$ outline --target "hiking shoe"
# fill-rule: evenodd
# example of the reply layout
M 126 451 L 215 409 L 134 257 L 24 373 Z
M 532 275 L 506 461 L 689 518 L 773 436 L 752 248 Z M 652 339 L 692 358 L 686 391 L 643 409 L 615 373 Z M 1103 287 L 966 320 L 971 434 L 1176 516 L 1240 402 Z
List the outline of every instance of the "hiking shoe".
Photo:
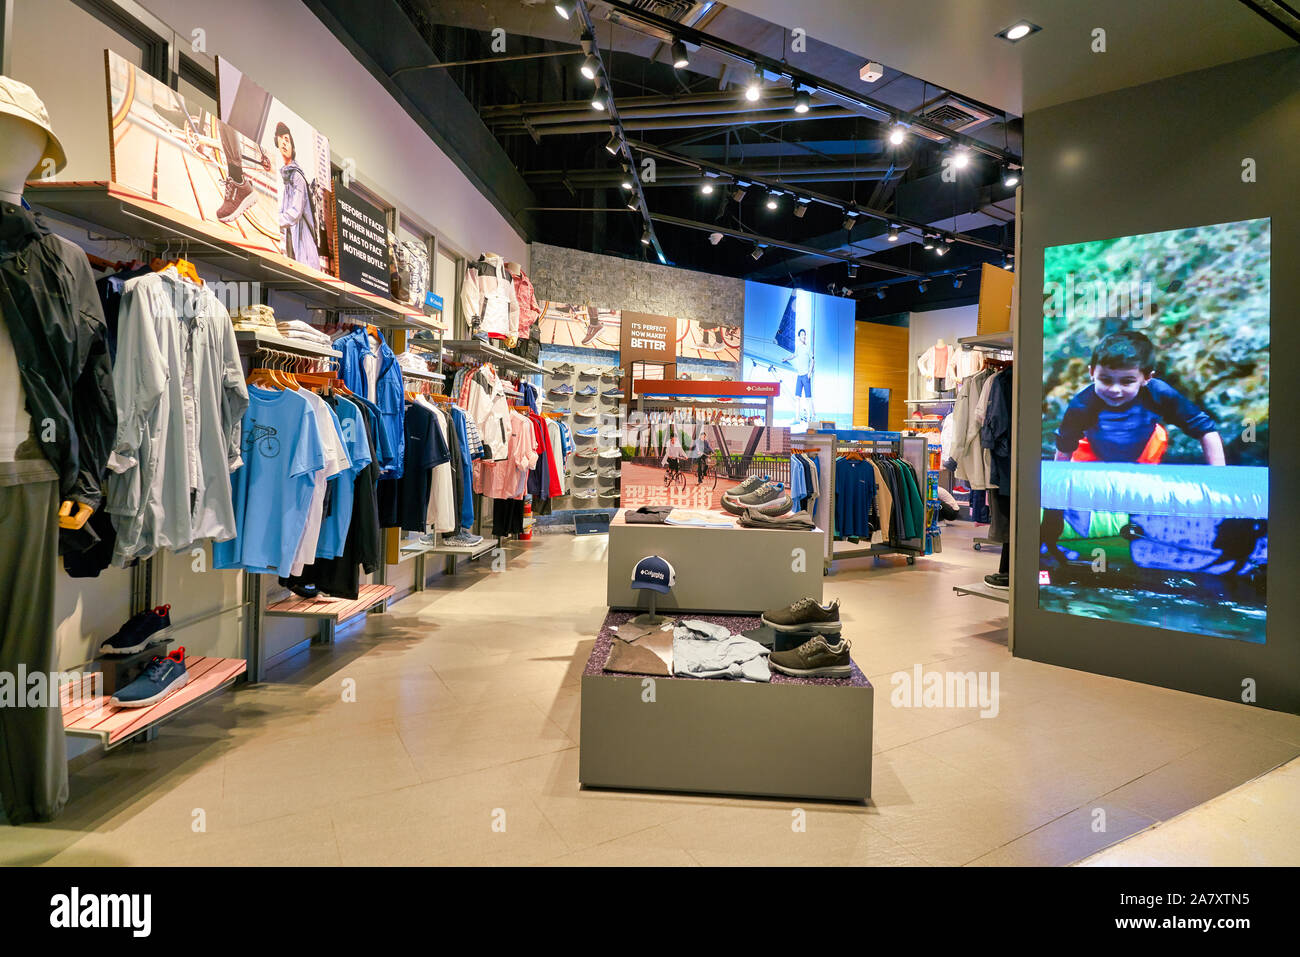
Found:
M 841 630 L 842 624 L 839 615 L 839 601 L 834 599 L 829 605 L 822 605 L 812 598 L 803 598 L 787 607 L 764 612 L 761 618 L 762 622 L 775 630 L 786 632 L 803 631 L 827 634 L 838 634 Z
M 724 492 L 722 496 L 724 500 L 728 498 L 738 498 L 755 490 L 770 479 L 765 475 L 761 476 L 755 475 L 747 478 L 739 484 L 731 489 Z
M 580 396 L 586 396 L 588 397 L 597 395 L 597 388 L 593 385 L 589 385 L 577 391 L 576 394 Z
M 851 663 L 849 654 L 850 642 L 846 640 L 831 642 L 821 635 L 817 635 L 793 650 L 772 653 L 769 657 L 769 664 L 772 669 L 783 674 L 800 677 L 825 677 L 848 678 L 851 673 Z
M 550 394 L 563 395 L 574 395 L 574 390 L 572 386 L 566 383 L 549 390 Z
M 111 704 L 120 707 L 145 707 L 156 704 L 186 684 L 189 678 L 184 661 L 185 648 L 181 647 L 174 650 L 164 657 L 156 657 L 140 676 L 115 693 L 110 700 Z
M 574 370 L 574 366 L 570 363 L 564 363 L 549 370 L 549 374 L 555 376 L 568 376 L 573 374 Z
M 229 222 L 239 217 L 256 202 L 256 196 L 251 185 L 246 181 L 237 182 L 228 178 L 223 181 L 223 202 L 218 208 L 216 215 L 219 222 Z
M 611 369 L 601 373 L 601 377 L 614 380 L 618 380 L 622 378 L 624 374 L 623 369 Z
M 116 634 L 102 643 L 99 650 L 102 655 L 129 655 L 143 651 L 150 645 L 160 642 L 170 636 L 172 629 L 169 615 L 170 605 L 166 604 L 144 611 L 129 619 Z
M 1009 589 L 1009 575 L 996 573 L 984 576 L 985 583 L 992 587 L 1003 589 Z
M 784 495 L 784 484 L 767 481 L 751 492 L 734 498 L 723 497 L 721 503 L 725 509 L 733 514 L 741 515 L 746 507 L 758 507 L 772 503 Z

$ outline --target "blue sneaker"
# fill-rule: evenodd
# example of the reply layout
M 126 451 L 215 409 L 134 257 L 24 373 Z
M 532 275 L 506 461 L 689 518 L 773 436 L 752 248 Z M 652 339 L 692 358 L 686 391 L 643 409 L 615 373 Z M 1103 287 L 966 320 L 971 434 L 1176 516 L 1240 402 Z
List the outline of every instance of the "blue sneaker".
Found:
M 589 385 L 577 391 L 576 395 L 583 396 L 595 396 L 597 393 L 597 388 L 593 385 Z
M 613 388 L 602 393 L 603 398 L 622 398 L 623 396 L 621 389 Z
M 171 634 L 170 605 L 166 604 L 140 613 L 128 620 L 117 633 L 102 644 L 99 650 L 102 655 L 128 655 L 140 652 L 149 646 L 165 639 Z
M 599 430 L 594 427 L 589 428 L 577 431 L 577 436 L 588 437 L 593 437 L 599 435 Z
M 573 387 L 566 383 L 549 390 L 551 394 L 566 395 L 572 395 L 574 391 Z
M 189 679 L 184 661 L 185 649 L 181 646 L 164 657 L 155 657 L 144 673 L 114 694 L 110 700 L 111 704 L 120 707 L 145 707 L 154 705 L 185 685 Z
M 570 410 L 567 408 L 559 408 L 550 410 L 554 413 L 560 415 L 564 415 L 566 416 L 570 414 Z

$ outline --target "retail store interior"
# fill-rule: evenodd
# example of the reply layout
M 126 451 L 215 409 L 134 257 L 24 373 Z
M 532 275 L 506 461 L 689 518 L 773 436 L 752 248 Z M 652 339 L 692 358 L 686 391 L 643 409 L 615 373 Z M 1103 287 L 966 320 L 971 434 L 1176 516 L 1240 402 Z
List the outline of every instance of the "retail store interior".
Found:
M 1251 866 L 1300 865 L 1300 593 L 1284 587 L 1300 560 L 1295 510 L 1269 516 L 1270 489 L 1299 471 L 1294 418 L 1272 442 L 1270 354 L 1296 348 L 1297 329 L 1270 319 L 1300 312 L 1300 210 L 1289 174 L 1300 147 L 1300 16 L 1265 0 L 818 0 L 377 0 L 0 0 L 0 865 Z

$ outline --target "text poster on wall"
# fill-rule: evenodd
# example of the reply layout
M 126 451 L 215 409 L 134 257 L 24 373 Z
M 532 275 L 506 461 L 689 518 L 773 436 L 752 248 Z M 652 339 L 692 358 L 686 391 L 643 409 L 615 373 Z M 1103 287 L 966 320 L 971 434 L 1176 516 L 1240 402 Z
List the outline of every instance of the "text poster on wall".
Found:
M 621 315 L 620 338 L 620 358 L 623 365 L 636 361 L 654 361 L 664 363 L 673 363 L 677 345 L 677 321 L 674 317 L 637 313 L 624 310 Z
M 383 212 L 337 181 L 335 187 L 339 269 L 339 278 L 368 291 L 386 297 L 390 295 L 387 233 Z

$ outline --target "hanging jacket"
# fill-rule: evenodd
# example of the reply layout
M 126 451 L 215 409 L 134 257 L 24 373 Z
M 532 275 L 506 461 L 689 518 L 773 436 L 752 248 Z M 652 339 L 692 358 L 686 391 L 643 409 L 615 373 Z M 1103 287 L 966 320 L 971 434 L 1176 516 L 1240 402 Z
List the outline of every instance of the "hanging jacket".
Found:
M 0 308 L 16 353 L 27 409 L 34 424 L 52 422 L 52 431 L 38 426 L 31 430 L 48 464 L 33 458 L 28 481 L 49 480 L 51 465 L 58 478 L 60 497 L 98 508 L 103 498 L 102 482 L 116 429 L 116 403 L 102 307 L 84 250 L 71 242 L 51 233 L 35 213 L 7 203 L 0 205 Z
M 1011 441 L 1012 419 L 1011 406 L 1012 374 L 1008 369 L 994 376 L 989 391 L 990 395 L 980 435 L 981 443 L 989 455 L 990 470 L 989 475 L 990 484 L 997 487 L 1001 496 L 1009 495 L 1012 481 L 1011 470 Z
M 380 365 L 376 388 L 376 405 L 379 411 L 381 435 L 379 443 L 381 478 L 399 478 L 403 472 L 405 441 L 404 423 L 405 419 L 404 386 L 401 368 L 387 342 L 379 336 Z M 368 393 L 363 361 L 370 351 L 368 330 L 363 326 L 359 326 L 334 341 L 334 347 L 342 353 L 339 363 L 339 374 L 348 390 L 364 398 Z
M 500 256 L 485 253 L 477 262 L 468 265 L 462 286 L 461 299 L 464 315 L 483 332 L 502 337 L 517 338 L 519 333 L 519 307 L 513 283 Z
M 484 365 L 478 369 L 469 381 L 464 408 L 476 426 L 484 449 L 483 457 L 489 461 L 504 461 L 507 457 L 511 434 L 511 425 L 509 403 L 503 384 L 491 365 Z

